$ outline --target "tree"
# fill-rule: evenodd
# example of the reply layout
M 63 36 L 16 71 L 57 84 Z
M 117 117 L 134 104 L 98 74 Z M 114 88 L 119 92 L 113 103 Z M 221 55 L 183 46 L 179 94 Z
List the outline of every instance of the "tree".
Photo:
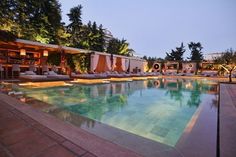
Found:
M 60 5 L 57 0 L 47 0 L 35 1 L 29 0 L 31 1 L 21 0 L 4 0 L 0 2 L 0 28 L 3 30 L 8 30 L 19 38 L 43 42 L 44 43 L 53 43 L 58 44 L 58 33 L 57 35 L 58 29 L 62 26 L 61 21 L 61 14 Z
M 129 43 L 126 43 L 128 42 L 124 39 L 120 40 L 116 38 L 114 38 L 110 40 L 108 44 L 107 51 L 108 53 L 121 55 L 125 55 L 127 56 L 131 54 L 132 51 L 133 53 L 133 50 L 131 49 L 129 49 Z
M 218 63 L 222 65 L 219 66 L 219 70 L 222 71 L 222 70 L 229 74 L 228 76 L 229 80 L 229 82 L 232 82 L 232 74 L 233 72 L 236 68 L 236 52 L 235 52 L 231 49 L 227 50 L 225 53 L 224 52 L 222 56 L 217 57 L 214 59 L 215 63 Z
M 229 77 L 229 82 L 232 82 L 232 72 L 236 69 L 236 65 L 235 64 L 231 65 L 227 65 L 223 64 L 225 65 L 220 65 L 220 68 L 222 68 L 228 73 L 229 73 L 228 79 Z
M 70 13 L 68 14 L 67 14 L 69 18 L 70 23 L 71 22 L 67 27 L 68 31 L 71 35 L 70 38 L 70 42 L 73 47 L 82 48 L 81 41 L 81 36 L 84 35 L 80 32 L 82 32 L 82 17 L 81 19 L 82 13 L 82 6 L 80 5 L 77 6 L 70 9 Z
M 93 22 L 89 36 L 90 37 L 89 40 L 90 49 L 96 51 L 98 51 L 103 52 L 104 50 L 105 43 L 104 36 L 105 35 L 103 31 L 102 25 L 101 24 L 98 28 L 96 22 Z
M 194 43 L 195 42 L 190 42 L 188 45 L 189 48 L 191 52 L 191 54 L 189 58 L 191 61 L 198 61 L 198 62 L 203 60 L 203 55 L 201 51 L 203 48 L 200 42 Z
M 184 47 L 182 42 L 180 47 L 176 47 L 176 50 L 173 50 L 172 48 L 171 53 L 166 53 L 166 55 L 165 59 L 169 61 L 182 61 L 183 59 L 183 55 L 186 50 L 185 51 Z
M 13 34 L 11 32 L 7 31 L 0 30 L 0 41 L 4 41 L 7 42 L 11 41 L 15 41 L 17 37 Z

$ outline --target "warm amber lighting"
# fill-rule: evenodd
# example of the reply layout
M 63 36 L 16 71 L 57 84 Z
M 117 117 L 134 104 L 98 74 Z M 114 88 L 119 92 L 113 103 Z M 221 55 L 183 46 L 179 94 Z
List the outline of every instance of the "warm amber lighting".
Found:
M 26 50 L 24 49 L 20 49 L 20 54 L 21 56 L 25 56 L 26 54 Z
M 87 79 L 74 79 L 74 81 L 70 81 L 71 83 L 75 83 L 90 84 L 105 83 L 110 83 L 109 79 L 91 79 L 93 80 Z
M 46 50 L 43 51 L 43 56 L 46 56 L 44 57 L 48 56 L 48 51 Z
M 30 86 L 30 88 L 42 88 L 49 87 L 64 86 L 73 86 L 73 84 L 67 83 L 63 81 L 57 81 L 53 82 L 33 82 L 21 83 L 18 85 L 23 86 Z

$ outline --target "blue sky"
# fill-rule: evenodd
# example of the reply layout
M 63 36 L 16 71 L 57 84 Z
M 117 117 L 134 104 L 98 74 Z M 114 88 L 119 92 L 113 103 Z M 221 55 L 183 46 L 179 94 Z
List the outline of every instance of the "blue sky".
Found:
M 112 32 L 113 36 L 120 38 L 125 38 L 130 43 L 130 47 L 134 49 L 138 54 L 159 57 L 165 57 L 165 52 L 168 52 L 178 46 L 183 42 L 187 49 L 187 43 L 192 41 L 197 42 L 201 42 L 204 48 L 203 51 L 205 54 L 215 52 L 221 52 L 231 48 L 236 49 L 236 0 L 59 0 L 62 6 L 62 14 L 64 23 L 68 23 L 68 19 L 67 14 L 71 8 L 80 4 L 83 6 L 83 13 L 82 17 L 83 23 L 87 23 L 89 20 L 98 22 L 96 24 L 101 24 Z M 189 56 L 189 51 L 187 50 L 185 54 L 185 57 Z

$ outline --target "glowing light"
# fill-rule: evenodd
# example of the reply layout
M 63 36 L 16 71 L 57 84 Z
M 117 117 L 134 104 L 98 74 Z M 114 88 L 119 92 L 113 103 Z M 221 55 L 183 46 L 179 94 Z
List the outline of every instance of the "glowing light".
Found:
M 48 51 L 46 50 L 43 51 L 43 56 L 47 57 L 48 55 Z
M 21 56 L 25 56 L 26 54 L 26 50 L 24 49 L 20 49 L 20 54 Z
M 90 84 L 105 83 L 110 83 L 109 79 L 91 79 L 93 80 L 87 79 L 75 79 L 74 81 L 70 81 L 71 83 L 75 83 Z

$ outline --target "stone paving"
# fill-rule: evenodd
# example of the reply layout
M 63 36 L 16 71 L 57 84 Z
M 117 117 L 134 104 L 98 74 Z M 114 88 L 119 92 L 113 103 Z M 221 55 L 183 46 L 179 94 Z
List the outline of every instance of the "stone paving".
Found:
M 15 97 L 10 97 L 0 92 L 0 157 L 40 157 L 44 156 L 51 157 L 69 157 L 71 156 L 82 157 L 141 157 L 142 156 L 128 149 L 103 139 L 88 132 L 82 129 L 72 125 L 64 122 L 46 113 L 37 110 L 14 98 Z
M 94 157 L 96 156 L 82 148 L 74 144 L 68 140 L 40 124 L 21 112 L 10 106 L 5 104 L 0 100 L 0 157 L 28 157 L 32 156 L 37 157 L 53 157 L 51 156 L 60 157 Z
M 219 122 L 220 126 L 219 129 L 220 137 L 219 141 L 220 145 L 220 156 L 223 157 L 235 157 L 236 155 L 236 84 L 221 84 L 220 87 L 220 112 L 219 117 L 220 121 Z

